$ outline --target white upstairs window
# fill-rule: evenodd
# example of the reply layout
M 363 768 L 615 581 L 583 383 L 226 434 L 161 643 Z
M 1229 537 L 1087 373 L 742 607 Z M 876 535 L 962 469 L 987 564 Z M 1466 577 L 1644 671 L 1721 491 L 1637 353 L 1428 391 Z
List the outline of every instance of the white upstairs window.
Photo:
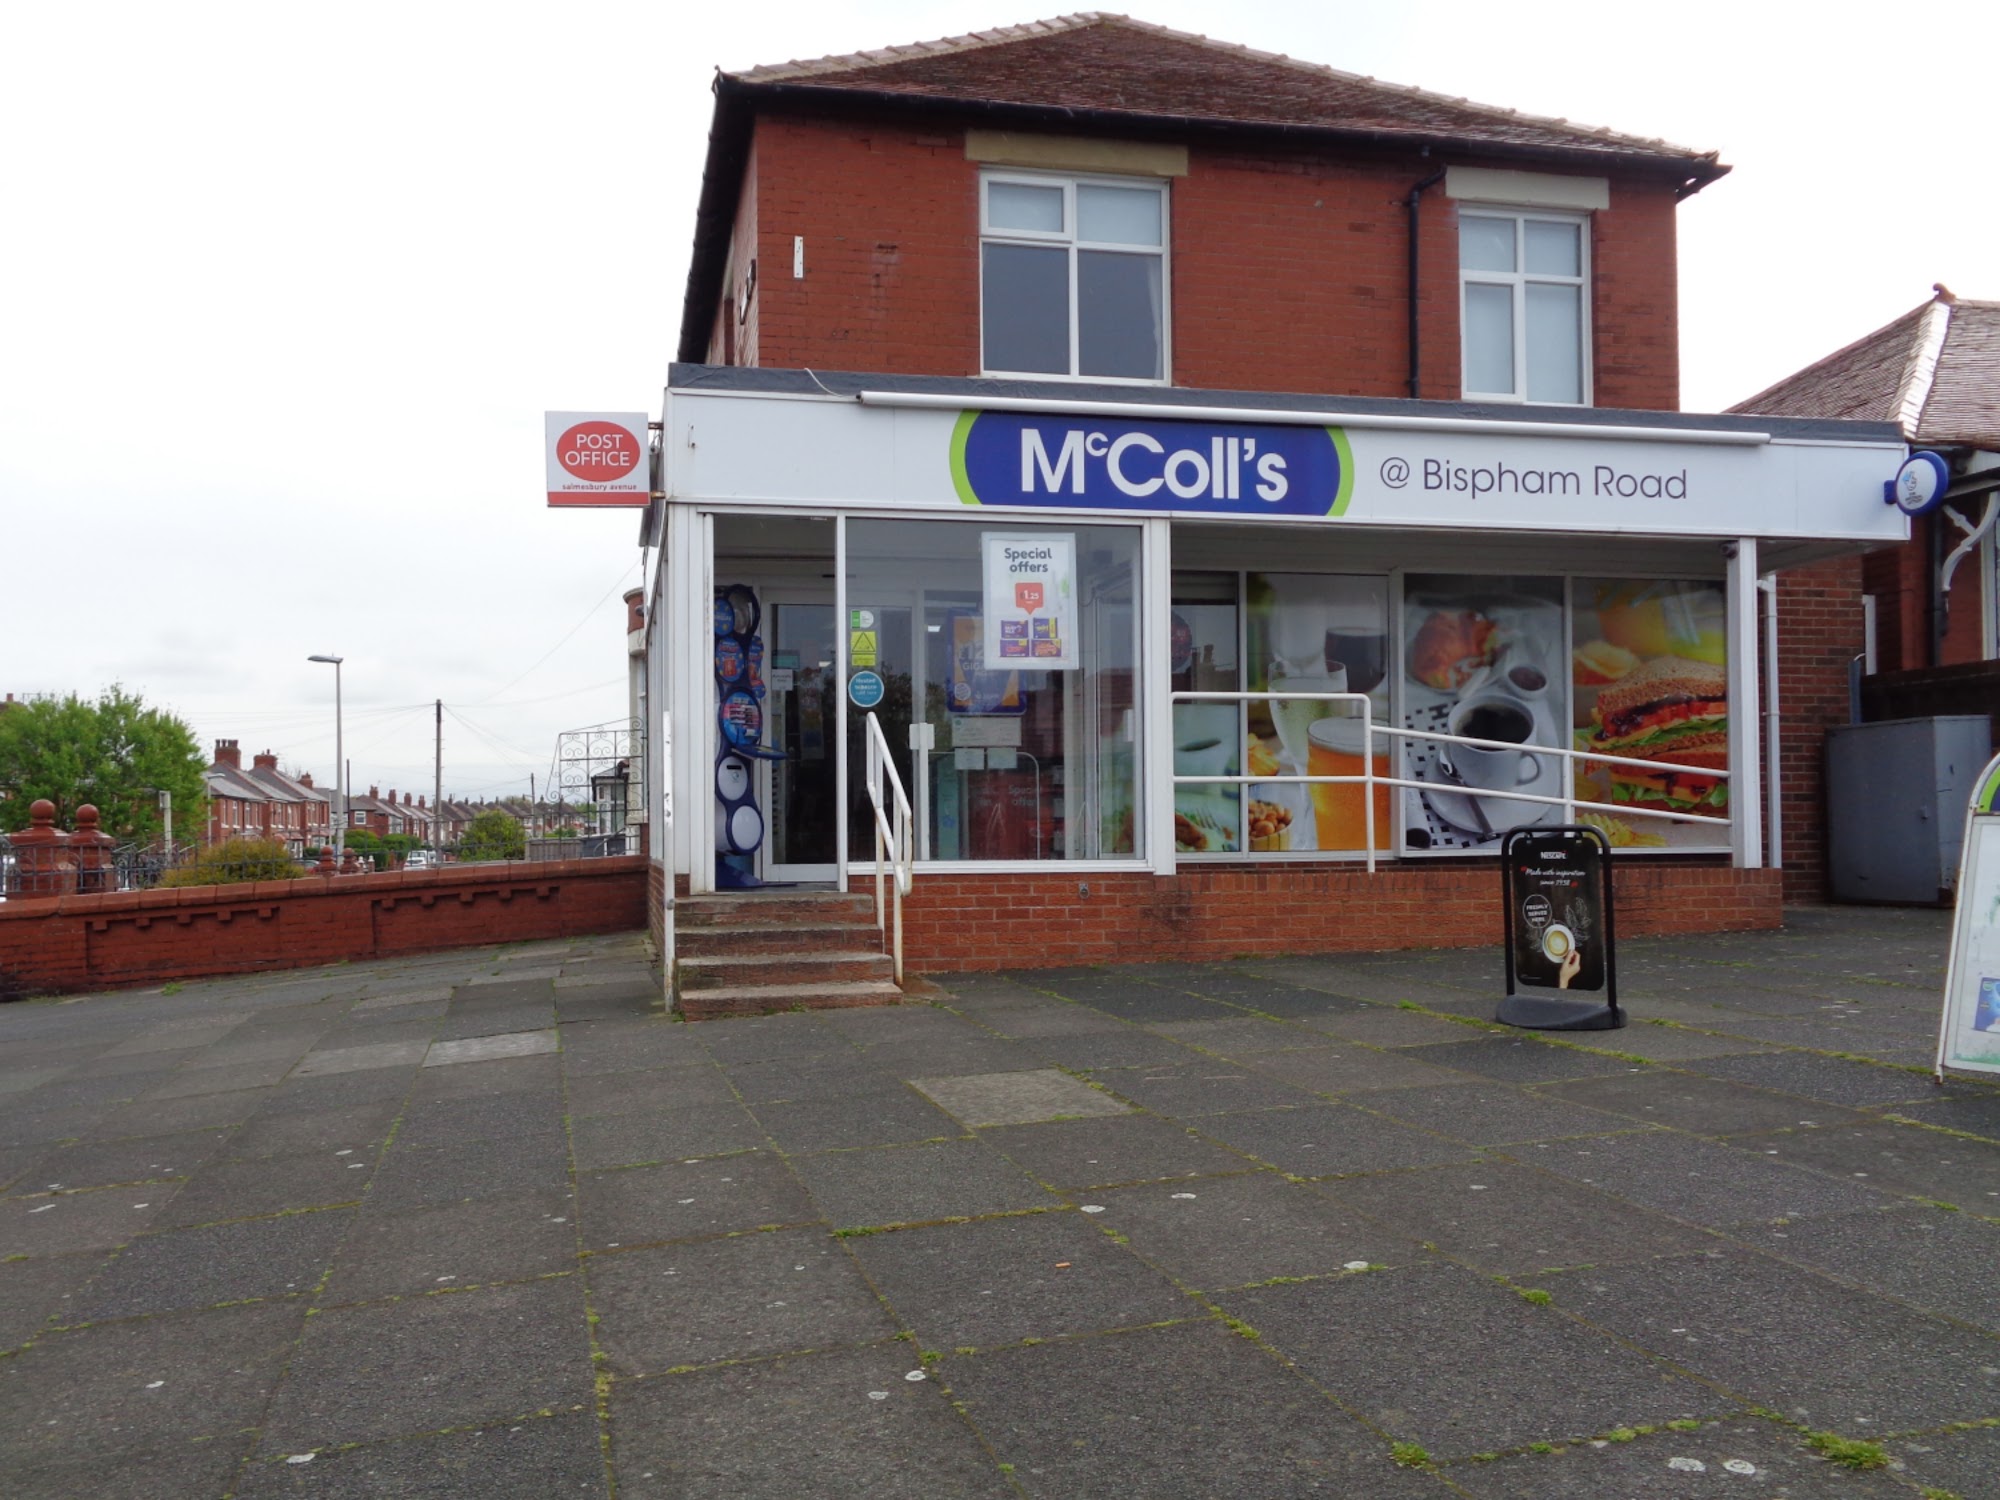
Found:
M 1590 402 L 1587 218 L 1575 215 L 1460 207 L 1460 243 L 1463 392 L 1465 399 L 1584 405 Z
M 990 173 L 981 179 L 981 295 L 982 367 L 988 373 L 1165 382 L 1169 369 L 1167 268 L 1168 200 L 1165 184 L 1129 179 Z

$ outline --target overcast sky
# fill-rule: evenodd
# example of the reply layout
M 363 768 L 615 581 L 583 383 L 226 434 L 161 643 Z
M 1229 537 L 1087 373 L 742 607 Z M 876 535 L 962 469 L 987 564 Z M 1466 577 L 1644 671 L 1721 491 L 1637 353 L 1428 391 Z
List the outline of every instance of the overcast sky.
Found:
M 309 653 L 345 655 L 346 746 L 357 788 L 431 789 L 434 699 L 443 698 L 446 795 L 499 795 L 545 781 L 558 732 L 624 716 L 623 591 L 642 578 L 633 512 L 548 512 L 541 483 L 544 409 L 658 410 L 686 275 L 714 71 L 933 38 L 1058 13 L 1020 4 L 646 4 L 231 6 L 190 3 L 13 6 L 0 44 L 0 691 L 94 693 L 115 681 L 188 719 L 204 745 L 228 736 L 328 782 L 334 763 L 332 677 Z M 1964 297 L 2000 299 L 2000 212 L 1989 66 L 2000 53 L 2000 5 L 1602 6 L 1150 1 L 1137 17 L 1410 85 L 1719 152 L 1736 170 L 1680 209 L 1683 406 L 1716 410 L 1889 321 L 1946 283 Z

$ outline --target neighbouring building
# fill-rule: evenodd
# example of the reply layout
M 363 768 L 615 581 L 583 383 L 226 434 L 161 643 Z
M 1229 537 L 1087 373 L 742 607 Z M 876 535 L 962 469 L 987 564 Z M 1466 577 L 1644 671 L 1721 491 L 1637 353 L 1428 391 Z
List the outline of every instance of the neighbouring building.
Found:
M 694 895 L 746 880 L 873 888 L 877 843 L 869 766 L 890 765 L 913 808 L 909 962 L 933 970 L 1493 940 L 1499 842 L 1512 829 L 1587 819 L 1616 847 L 1627 931 L 1775 926 L 1787 892 L 1812 894 L 1815 802 L 1765 735 L 1769 654 L 1861 628 L 1854 600 L 1818 579 L 1909 533 L 1881 492 L 1906 454 L 1893 414 L 1684 414 L 1679 408 L 1675 207 L 1728 172 L 1714 153 L 1453 99 L 1111 16 L 1083 15 L 920 45 L 719 74 L 676 357 L 664 396 L 655 500 L 642 533 L 662 556 L 644 615 L 649 713 L 672 715 L 672 839 L 651 841 L 657 876 Z M 1794 654 L 1779 666 L 1786 707 L 1845 690 L 1845 661 Z M 645 786 L 661 787 L 662 735 L 651 732 Z M 1798 872 L 1773 867 L 1778 847 L 1809 852 Z

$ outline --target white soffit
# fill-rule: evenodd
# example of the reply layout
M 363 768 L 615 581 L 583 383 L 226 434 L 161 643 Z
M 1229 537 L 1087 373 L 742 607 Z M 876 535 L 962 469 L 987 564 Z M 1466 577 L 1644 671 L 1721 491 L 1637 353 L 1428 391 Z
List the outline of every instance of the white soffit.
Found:
M 1450 166 L 1446 170 L 1445 190 L 1448 197 L 1461 200 L 1585 212 L 1609 209 L 1609 179 L 1511 170 Z

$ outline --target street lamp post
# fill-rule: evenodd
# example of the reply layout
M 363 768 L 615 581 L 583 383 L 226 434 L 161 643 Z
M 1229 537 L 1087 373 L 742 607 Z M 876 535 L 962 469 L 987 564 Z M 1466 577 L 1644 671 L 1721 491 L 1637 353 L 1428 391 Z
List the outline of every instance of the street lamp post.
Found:
M 347 820 L 347 793 L 344 781 L 344 748 L 342 739 L 341 664 L 345 658 L 335 655 L 314 654 L 307 658 L 309 662 L 331 664 L 335 667 L 336 689 L 336 749 L 334 830 L 335 834 L 335 868 L 344 863 L 344 837 Z

